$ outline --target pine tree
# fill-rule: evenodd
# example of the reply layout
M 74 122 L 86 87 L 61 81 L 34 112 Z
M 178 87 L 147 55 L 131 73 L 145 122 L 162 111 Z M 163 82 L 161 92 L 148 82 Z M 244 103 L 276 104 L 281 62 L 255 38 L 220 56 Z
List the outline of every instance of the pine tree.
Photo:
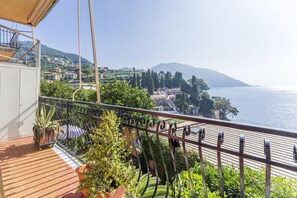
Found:
M 184 79 L 182 82 L 181 88 L 181 92 L 186 92 L 184 93 L 190 94 L 191 92 L 191 87 Z

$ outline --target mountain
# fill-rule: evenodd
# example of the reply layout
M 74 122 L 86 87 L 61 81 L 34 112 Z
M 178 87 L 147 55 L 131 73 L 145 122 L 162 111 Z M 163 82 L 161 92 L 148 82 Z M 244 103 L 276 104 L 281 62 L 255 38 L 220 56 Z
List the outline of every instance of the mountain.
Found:
M 71 53 L 66 53 L 56 49 L 48 47 L 48 46 L 42 44 L 41 47 L 41 56 L 42 54 L 41 62 L 41 66 L 44 67 L 53 67 L 58 65 L 59 66 L 66 66 L 77 65 L 78 63 L 78 55 Z M 17 53 L 14 57 L 18 57 L 28 50 L 32 45 L 32 41 L 22 41 L 20 42 L 21 46 Z M 34 50 L 31 50 L 28 54 L 27 59 L 30 65 L 34 63 Z M 82 65 L 92 65 L 92 63 L 86 59 L 82 57 L 81 60 Z M 24 60 L 24 59 L 25 58 L 21 59 Z
M 249 85 L 243 82 L 228 76 L 224 74 L 211 69 L 199 68 L 189 65 L 177 63 L 162 63 L 160 64 L 155 66 L 150 69 L 156 72 L 164 71 L 165 72 L 169 71 L 170 72 L 174 75 L 176 71 L 180 72 L 183 74 L 183 78 L 187 80 L 191 79 L 192 75 L 194 75 L 198 78 L 200 78 L 204 79 L 207 84 L 211 87 L 232 87 L 249 86 Z

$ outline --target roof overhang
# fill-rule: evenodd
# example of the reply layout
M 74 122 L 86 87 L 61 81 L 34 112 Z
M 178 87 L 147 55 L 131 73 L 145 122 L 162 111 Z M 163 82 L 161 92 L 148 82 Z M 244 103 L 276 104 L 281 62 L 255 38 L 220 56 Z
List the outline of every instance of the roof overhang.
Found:
M 27 25 L 33 26 L 37 26 L 37 25 L 47 14 L 51 9 L 58 1 L 59 0 L 0 0 L 0 19 L 2 19 Z

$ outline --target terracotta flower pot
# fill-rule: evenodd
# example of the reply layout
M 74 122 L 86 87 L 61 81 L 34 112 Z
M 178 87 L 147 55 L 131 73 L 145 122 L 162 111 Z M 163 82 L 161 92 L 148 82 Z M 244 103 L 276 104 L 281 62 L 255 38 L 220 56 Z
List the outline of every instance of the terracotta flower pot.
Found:
M 106 192 L 105 194 L 106 198 L 124 198 L 124 196 L 126 189 L 124 187 L 120 186 L 119 187 L 115 189 L 112 193 Z M 85 164 L 81 166 L 76 168 L 75 170 L 78 175 L 79 179 L 79 183 L 84 177 L 84 173 L 85 175 L 88 171 L 90 166 L 90 164 Z M 80 191 L 83 196 L 83 197 L 87 197 L 88 189 L 84 189 Z M 101 198 L 100 194 L 99 194 L 95 197 L 97 198 Z

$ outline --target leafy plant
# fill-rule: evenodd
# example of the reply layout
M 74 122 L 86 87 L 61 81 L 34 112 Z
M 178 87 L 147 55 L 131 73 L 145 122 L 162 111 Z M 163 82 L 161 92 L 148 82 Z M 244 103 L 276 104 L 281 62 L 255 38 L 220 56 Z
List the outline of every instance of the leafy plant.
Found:
M 45 132 L 49 130 L 53 130 L 56 137 L 60 130 L 60 126 L 57 120 L 52 120 L 52 118 L 55 112 L 55 107 L 52 106 L 48 112 L 47 112 L 45 104 L 44 106 L 43 104 L 39 110 L 39 107 L 36 111 L 36 118 L 35 122 L 33 129 L 34 131 L 38 132 L 45 137 Z
M 179 192 L 180 194 L 180 197 L 187 197 L 204 198 L 205 196 L 202 177 L 196 170 L 195 172 L 195 168 L 197 168 L 197 164 L 195 167 L 190 169 L 191 178 L 192 184 L 192 191 L 191 189 L 191 185 L 189 177 L 188 171 L 182 171 L 179 175 L 180 193 L 179 190 L 178 189 L 178 185 L 176 179 L 173 183 L 173 185 L 175 192 L 175 197 L 179 197 L 178 196 Z M 218 198 L 220 197 L 218 191 L 213 192 L 208 189 L 210 188 L 207 188 L 207 193 L 208 197 L 213 198 Z
M 101 121 L 98 128 L 94 130 L 94 133 L 90 135 L 93 143 L 90 147 L 88 151 L 83 156 L 90 165 L 88 172 L 84 176 L 80 183 L 79 190 L 88 189 L 88 196 L 92 197 L 96 197 L 98 193 L 103 197 L 105 197 L 105 192 L 111 192 L 115 190 L 118 186 L 124 186 L 127 190 L 133 194 L 134 190 L 133 187 L 135 184 L 133 178 L 135 174 L 136 170 L 134 166 L 132 166 L 131 161 L 126 161 L 131 149 L 125 149 L 127 138 L 122 135 L 119 131 L 119 120 L 114 112 L 110 111 L 111 112 L 104 112 L 101 117 Z
M 166 181 L 166 172 L 161 159 L 161 151 L 158 146 L 159 144 L 158 140 L 156 136 L 150 135 L 148 137 L 144 134 L 142 134 L 140 138 L 142 138 L 143 142 L 143 150 L 146 151 L 146 156 L 148 160 L 152 160 L 152 156 L 150 152 L 148 152 L 149 150 L 149 143 L 151 144 L 152 152 L 154 155 L 154 157 L 157 162 L 157 167 L 158 175 L 164 185 Z M 163 153 L 165 164 L 168 174 L 170 180 L 175 177 L 174 169 L 171 167 L 174 167 L 168 143 L 168 140 L 160 137 L 160 139 L 159 139 Z M 183 151 L 180 147 L 176 149 L 176 163 L 177 171 L 179 172 L 183 170 L 186 170 L 186 164 Z M 188 151 L 187 153 L 189 161 L 189 165 L 190 167 L 194 166 L 196 162 L 199 162 L 199 158 L 197 152 L 192 151 Z M 142 164 L 142 167 L 146 167 L 145 164 L 145 159 L 143 155 L 140 155 Z
M 154 197 L 165 197 L 163 196 L 167 193 L 166 192 L 167 187 L 164 185 L 158 184 L 156 178 L 157 180 L 157 178 L 148 173 L 142 175 L 137 183 L 136 188 L 136 194 L 138 198 L 141 195 L 142 198 L 149 198 L 153 197 L 155 189 L 156 185 L 158 185 L 155 196 Z M 137 180 L 139 176 L 139 173 L 135 175 L 134 179 Z

